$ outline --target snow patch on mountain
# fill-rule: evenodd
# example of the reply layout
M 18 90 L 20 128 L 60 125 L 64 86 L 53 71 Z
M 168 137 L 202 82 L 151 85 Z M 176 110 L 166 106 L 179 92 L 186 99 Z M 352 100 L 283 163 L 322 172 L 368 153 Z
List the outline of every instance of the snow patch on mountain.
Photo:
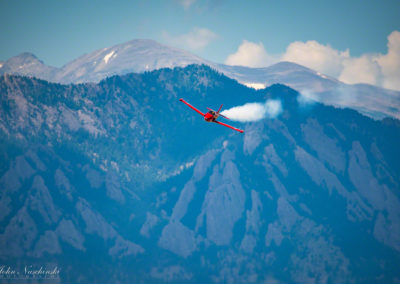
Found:
M 260 83 L 254 83 L 240 82 L 244 85 L 250 88 L 252 88 L 256 90 L 258 90 L 266 88 L 266 84 Z
M 106 64 L 107 64 L 110 59 L 115 53 L 114 49 L 113 51 L 112 51 L 106 55 L 105 55 L 103 59 Z

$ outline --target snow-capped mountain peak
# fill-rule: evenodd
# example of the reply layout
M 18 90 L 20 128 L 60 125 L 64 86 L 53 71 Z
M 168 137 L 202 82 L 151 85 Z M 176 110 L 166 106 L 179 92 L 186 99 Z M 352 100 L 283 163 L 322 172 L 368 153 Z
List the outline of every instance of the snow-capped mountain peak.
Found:
M 51 80 L 53 75 L 57 68 L 51 67 L 46 65 L 33 54 L 29 52 L 25 52 L 13 57 L 12 57 L 5 62 L 1 62 L 0 67 L 0 74 L 8 73 L 12 74 L 16 74 L 36 77 L 48 80 Z
M 114 75 L 119 75 L 134 72 L 138 73 L 146 71 L 168 67 L 172 68 L 178 66 L 182 67 L 191 64 L 205 64 L 207 61 L 200 58 L 185 51 L 163 45 L 156 42 L 157 41 L 139 39 L 116 45 L 109 48 L 101 49 L 84 55 L 62 67 L 55 78 L 55 81 L 67 83 L 92 82 L 97 82 L 107 77 Z

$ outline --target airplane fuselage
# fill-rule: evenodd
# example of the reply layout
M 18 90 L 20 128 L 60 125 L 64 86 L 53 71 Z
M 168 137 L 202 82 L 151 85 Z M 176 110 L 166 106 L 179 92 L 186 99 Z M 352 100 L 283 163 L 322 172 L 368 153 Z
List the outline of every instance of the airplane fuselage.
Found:
M 214 122 L 218 116 L 217 116 L 215 112 L 211 111 L 207 112 L 204 116 L 204 120 L 208 122 Z
M 229 119 L 220 113 L 220 112 L 222 108 L 222 104 L 220 107 L 217 112 L 213 110 L 208 108 L 209 110 L 209 112 L 205 113 L 202 112 L 181 98 L 179 100 L 195 111 L 202 116 L 203 116 L 205 121 L 208 122 L 213 122 L 217 124 L 219 124 L 232 129 L 241 133 L 245 132 L 244 131 L 240 129 L 234 127 L 225 123 L 218 121 L 217 120 L 218 117 L 221 116 L 227 119 Z

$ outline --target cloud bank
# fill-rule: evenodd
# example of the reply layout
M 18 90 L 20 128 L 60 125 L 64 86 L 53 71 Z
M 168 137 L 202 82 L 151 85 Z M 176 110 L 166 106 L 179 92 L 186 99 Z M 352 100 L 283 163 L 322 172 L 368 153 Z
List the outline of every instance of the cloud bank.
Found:
M 174 46 L 178 46 L 180 48 L 194 50 L 200 50 L 204 48 L 208 45 L 214 40 L 218 37 L 215 33 L 205 28 L 194 27 L 190 32 L 185 34 L 174 36 L 170 35 L 168 32 L 164 31 L 162 36 L 167 43 Z
M 257 121 L 266 118 L 274 118 L 278 116 L 282 111 L 282 105 L 280 100 L 268 100 L 264 103 L 247 103 L 241 106 L 238 106 L 222 111 L 221 114 L 226 116 L 230 119 L 236 121 L 244 122 L 248 122 Z
M 290 44 L 287 48 L 285 53 L 281 56 L 281 61 L 287 61 L 294 62 L 299 64 L 310 68 L 331 76 L 336 77 L 340 74 L 342 68 L 342 64 L 343 60 L 349 57 L 349 50 L 344 51 L 342 52 L 334 49 L 328 45 L 323 45 L 315 41 L 308 41 L 306 42 L 294 42 Z
M 264 67 L 276 63 L 277 61 L 273 56 L 268 54 L 264 47 L 263 43 L 255 43 L 244 40 L 235 53 L 228 56 L 224 64 L 231 65 L 237 65 L 253 67 Z
M 288 61 L 300 64 L 322 73 L 336 78 L 348 84 L 365 83 L 375 85 L 389 89 L 400 90 L 400 31 L 393 31 L 388 37 L 387 49 L 387 54 L 364 54 L 358 57 L 351 56 L 349 49 L 342 51 L 333 48 L 329 44 L 325 45 L 313 40 L 304 42 L 297 41 L 288 45 L 284 54 L 272 55 L 267 52 L 262 43 L 255 43 L 244 40 L 236 52 L 228 56 L 224 63 L 231 65 L 237 65 L 253 67 L 266 67 L 278 61 Z

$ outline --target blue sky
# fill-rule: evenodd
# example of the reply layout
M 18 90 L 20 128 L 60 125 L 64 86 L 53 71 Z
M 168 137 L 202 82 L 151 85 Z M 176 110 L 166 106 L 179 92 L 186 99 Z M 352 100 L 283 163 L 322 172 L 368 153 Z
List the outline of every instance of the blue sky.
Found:
M 227 56 L 235 51 L 243 40 L 261 42 L 270 53 L 281 53 L 293 41 L 315 40 L 322 44 L 329 44 L 340 51 L 348 48 L 353 56 L 368 52 L 386 52 L 386 38 L 394 30 L 400 30 L 400 1 L 239 1 L 177 1 L 173 0 L 147 1 L 127 1 L 51 0 L 47 1 L 37 0 L 0 0 L 0 37 L 2 41 L 0 49 L 0 60 L 4 60 L 21 52 L 26 51 L 32 52 L 50 65 L 60 66 L 82 54 L 137 38 L 148 38 L 166 43 L 164 33 L 175 36 L 189 33 L 193 28 L 205 28 L 216 34 L 216 38 L 206 47 L 190 50 L 198 55 L 217 62 L 223 62 Z
M 244 1 L 204 0 L 117 1 L 105 0 L 97 1 L 81 0 L 0 0 L 0 61 L 25 51 L 32 52 L 47 64 L 59 67 L 85 53 L 134 39 L 141 38 L 153 39 L 162 43 L 182 48 L 202 57 L 217 62 L 260 67 L 284 59 L 297 60 L 301 63 L 308 62 L 308 58 L 297 59 L 299 48 L 309 54 L 308 48 L 329 48 L 327 57 L 332 50 L 341 58 L 360 58 L 367 54 L 387 54 L 388 36 L 395 31 L 400 31 L 400 0 L 374 1 L 370 0 L 324 1 Z M 309 64 L 310 67 L 339 78 L 343 71 L 338 67 L 324 68 L 321 64 Z M 259 54 L 248 61 L 242 56 L 244 52 Z M 303 43 L 307 46 L 290 46 L 294 43 Z M 376 75 L 375 84 L 382 79 Z M 294 48 L 288 56 L 288 47 Z M 242 53 L 238 52 L 242 45 Z

